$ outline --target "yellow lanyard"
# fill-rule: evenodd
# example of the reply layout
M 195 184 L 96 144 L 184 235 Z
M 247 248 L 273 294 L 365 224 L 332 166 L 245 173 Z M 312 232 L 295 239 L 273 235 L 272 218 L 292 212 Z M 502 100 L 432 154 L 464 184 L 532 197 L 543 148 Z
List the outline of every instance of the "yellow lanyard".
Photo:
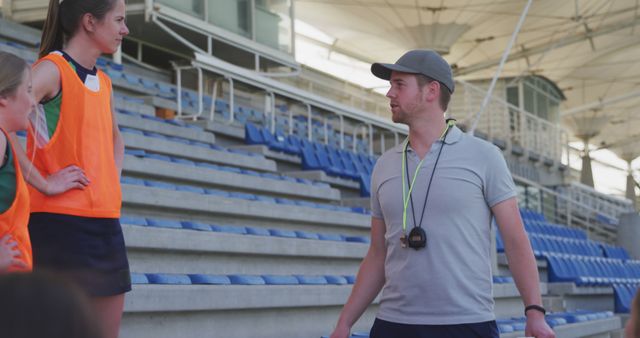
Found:
M 406 154 L 408 146 L 409 140 L 407 137 L 404 147 L 402 159 L 402 177 L 403 199 L 403 234 L 406 234 L 406 221 L 408 205 L 410 198 L 415 182 L 423 163 L 427 156 L 427 155 L 419 162 L 413 177 L 409 186 L 408 195 L 406 189 L 406 164 Z M 451 126 L 456 124 L 452 122 L 448 122 L 447 125 L 440 138 L 440 141 L 444 142 L 444 139 L 448 132 Z M 443 144 L 441 147 L 445 145 Z M 435 166 L 434 169 L 435 172 Z

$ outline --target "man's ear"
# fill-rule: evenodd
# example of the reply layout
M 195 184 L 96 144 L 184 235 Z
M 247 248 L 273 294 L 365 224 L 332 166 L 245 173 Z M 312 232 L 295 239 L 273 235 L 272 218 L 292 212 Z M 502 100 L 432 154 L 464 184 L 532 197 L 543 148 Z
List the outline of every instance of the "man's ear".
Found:
M 440 83 L 437 81 L 432 81 L 424 86 L 423 90 L 425 91 L 425 96 L 428 102 L 432 102 L 438 100 L 441 88 Z

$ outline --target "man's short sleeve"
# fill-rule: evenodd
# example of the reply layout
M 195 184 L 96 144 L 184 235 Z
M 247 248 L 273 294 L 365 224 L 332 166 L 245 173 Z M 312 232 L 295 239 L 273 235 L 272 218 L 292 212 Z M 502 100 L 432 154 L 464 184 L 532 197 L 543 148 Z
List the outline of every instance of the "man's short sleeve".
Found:
M 377 171 L 379 160 L 374 167 L 371 177 L 371 185 L 370 202 L 371 212 L 371 216 L 379 219 L 383 219 L 382 211 L 379 200 L 378 195 L 379 181 L 377 178 Z
M 486 202 L 489 207 L 492 207 L 501 202 L 513 197 L 517 196 L 517 193 L 513 179 L 502 154 L 497 147 L 492 147 L 487 158 L 487 163 L 485 175 L 484 193 Z

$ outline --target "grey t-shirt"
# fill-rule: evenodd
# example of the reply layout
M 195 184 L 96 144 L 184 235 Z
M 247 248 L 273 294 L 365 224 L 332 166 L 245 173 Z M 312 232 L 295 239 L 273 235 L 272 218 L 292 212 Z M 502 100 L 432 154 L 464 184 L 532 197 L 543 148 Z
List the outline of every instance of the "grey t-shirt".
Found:
M 383 288 L 378 318 L 397 323 L 426 325 L 476 323 L 495 319 L 493 308 L 491 257 L 491 207 L 516 195 L 514 183 L 500 150 L 494 145 L 464 133 L 454 126 L 448 134 L 432 183 L 422 225 L 427 235 L 427 247 L 419 250 L 401 247 L 400 238 L 402 234 L 402 169 L 403 143 L 384 153 L 377 162 L 372 175 L 371 207 L 373 217 L 383 219 L 386 226 L 385 240 L 387 251 L 385 262 L 385 284 Z M 442 142 L 436 140 L 426 156 L 413 189 L 413 203 L 416 209 L 416 223 L 420 220 L 428 183 Z M 414 151 L 409 146 L 407 167 L 412 178 L 420 160 Z M 414 226 L 410 203 L 407 213 L 407 233 Z

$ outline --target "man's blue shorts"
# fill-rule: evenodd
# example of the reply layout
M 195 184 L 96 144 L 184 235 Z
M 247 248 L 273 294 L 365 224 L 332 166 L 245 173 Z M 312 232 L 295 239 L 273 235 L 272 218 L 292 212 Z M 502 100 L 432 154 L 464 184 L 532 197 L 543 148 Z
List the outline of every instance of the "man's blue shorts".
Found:
M 477 323 L 446 325 L 415 325 L 395 323 L 382 320 L 376 318 L 370 333 L 370 338 L 499 338 L 499 333 L 497 325 L 495 321 L 482 322 Z

